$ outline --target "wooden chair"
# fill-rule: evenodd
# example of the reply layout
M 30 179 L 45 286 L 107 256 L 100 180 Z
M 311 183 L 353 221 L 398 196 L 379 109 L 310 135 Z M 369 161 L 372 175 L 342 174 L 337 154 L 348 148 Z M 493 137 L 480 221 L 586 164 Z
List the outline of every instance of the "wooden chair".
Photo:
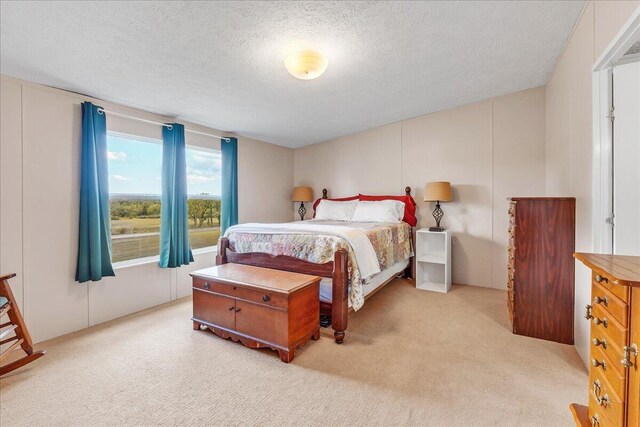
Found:
M 43 356 L 47 352 L 43 351 L 33 352 L 32 341 L 27 329 L 8 282 L 9 279 L 15 277 L 15 273 L 0 277 L 0 322 L 5 313 L 8 317 L 8 322 L 0 323 L 0 345 L 10 344 L 8 348 L 0 354 L 0 363 L 10 355 L 14 351 L 21 347 L 27 355 L 24 357 L 0 367 L 0 376 L 4 375 L 29 363 Z M 14 336 L 8 338 L 4 338 L 13 332 Z

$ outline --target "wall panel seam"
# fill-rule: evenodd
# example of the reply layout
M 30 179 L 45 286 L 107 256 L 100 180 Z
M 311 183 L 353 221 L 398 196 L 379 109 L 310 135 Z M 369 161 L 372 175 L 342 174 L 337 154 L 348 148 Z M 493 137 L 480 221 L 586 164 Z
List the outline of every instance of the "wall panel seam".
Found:
M 491 287 L 496 288 L 495 277 L 494 278 L 495 268 L 494 270 L 495 253 L 494 248 L 496 244 L 495 239 L 494 220 L 495 222 L 495 171 L 494 130 L 494 101 L 492 100 L 490 104 L 491 120 L 490 118 L 491 136 L 491 165 L 490 163 L 491 171 L 491 242 L 492 246 L 491 255 Z
M 406 183 L 404 182 L 403 165 L 403 158 L 404 154 L 403 147 L 403 124 L 404 123 L 400 122 L 400 182 L 401 189 L 403 185 L 406 186 Z
M 21 210 L 20 215 L 21 220 L 20 223 L 21 249 L 21 261 L 22 299 L 22 311 L 26 323 L 29 319 L 29 315 L 26 311 L 27 305 L 26 303 L 27 299 L 25 271 L 24 236 L 24 171 L 24 95 L 24 85 L 20 83 L 20 151 L 21 155 L 20 168 L 20 175 L 21 179 L 20 186 L 20 206 Z

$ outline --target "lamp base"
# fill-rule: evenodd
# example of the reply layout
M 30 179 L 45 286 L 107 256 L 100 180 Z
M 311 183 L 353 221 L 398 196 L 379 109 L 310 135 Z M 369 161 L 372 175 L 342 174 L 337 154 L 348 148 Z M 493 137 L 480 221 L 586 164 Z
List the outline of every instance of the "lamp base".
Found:
M 431 227 L 430 226 L 429 231 L 437 232 L 441 232 L 444 231 L 444 228 L 440 227 L 440 223 L 444 215 L 444 213 L 442 209 L 441 208 L 440 203 L 441 202 L 437 201 L 436 206 L 433 212 L 433 216 L 436 221 L 436 225 L 435 227 Z
M 304 207 L 304 202 L 301 202 L 300 206 L 298 210 L 300 216 L 302 222 L 306 213 L 307 212 L 305 206 Z

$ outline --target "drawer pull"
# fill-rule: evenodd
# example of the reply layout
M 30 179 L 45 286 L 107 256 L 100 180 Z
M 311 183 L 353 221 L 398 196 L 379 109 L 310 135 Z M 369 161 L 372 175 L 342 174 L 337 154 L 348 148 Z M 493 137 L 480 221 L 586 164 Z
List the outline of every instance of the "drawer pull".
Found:
M 610 401 L 608 394 L 603 395 L 605 396 L 599 397 L 601 396 L 596 397 L 596 400 L 599 405 L 605 408 L 609 406 L 611 402 Z
M 599 380 L 595 380 L 593 383 L 593 393 L 596 400 L 599 405 L 604 407 L 606 408 L 610 403 L 610 399 L 607 393 L 603 396 L 600 395 L 602 390 L 601 385 Z
M 602 297 L 596 296 L 594 299 L 594 304 L 603 304 L 604 306 L 608 306 L 608 299 L 606 296 Z
M 591 427 L 600 427 L 599 415 L 598 414 L 594 414 L 594 415 L 590 417 Z
M 623 351 L 623 360 L 622 358 L 621 363 L 625 368 L 629 368 L 635 365 L 631 361 L 631 355 L 635 356 L 636 358 L 638 355 L 638 348 L 636 344 L 632 344 L 629 348 L 629 346 L 624 346 Z
M 229 310 L 230 311 L 234 310 L 234 308 L 236 307 L 233 306 L 229 307 L 228 311 Z
M 587 304 L 585 308 L 586 308 L 586 312 L 584 317 L 589 320 L 593 318 L 593 317 L 592 313 L 591 315 L 592 305 Z
M 608 282 L 608 280 L 607 278 L 600 275 L 596 275 L 595 278 L 596 282 L 600 283 L 603 282 Z
M 601 319 L 597 317 L 594 316 L 593 318 L 593 322 L 595 325 L 599 325 L 602 324 L 606 329 L 608 326 L 608 321 L 606 317 L 604 317 Z
M 596 368 L 600 366 L 601 366 L 603 370 L 606 370 L 606 363 L 604 359 L 602 361 L 598 361 L 596 358 L 592 359 L 592 365 Z
M 597 338 L 594 338 L 592 342 L 593 342 L 594 346 L 599 346 L 601 345 L 605 350 L 607 347 L 607 343 L 606 339 L 603 339 L 601 340 Z
M 241 308 L 236 308 L 235 311 L 237 313 L 241 311 Z
M 203 288 L 208 290 L 209 288 L 210 290 L 211 285 L 209 284 L 211 283 L 205 282 L 203 286 Z
M 270 297 L 269 295 L 264 295 L 262 298 L 263 302 L 269 302 L 271 298 Z

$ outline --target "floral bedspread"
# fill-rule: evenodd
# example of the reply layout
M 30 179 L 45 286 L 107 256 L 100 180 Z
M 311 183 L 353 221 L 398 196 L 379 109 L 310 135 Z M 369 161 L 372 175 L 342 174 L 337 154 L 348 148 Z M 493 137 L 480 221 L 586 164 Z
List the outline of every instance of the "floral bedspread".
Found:
M 363 279 L 360 274 L 352 247 L 345 239 L 334 235 L 317 234 L 311 231 L 309 233 L 292 234 L 232 232 L 228 234 L 230 250 L 240 253 L 246 253 L 255 252 L 266 253 L 274 256 L 283 255 L 294 257 L 315 263 L 324 263 L 333 261 L 335 251 L 345 248 L 348 252 L 348 266 L 350 283 L 349 296 L 350 302 L 354 310 L 358 310 L 364 303 Z M 399 262 L 407 259 L 413 255 L 411 244 L 411 227 L 406 223 L 384 223 L 325 221 L 320 220 L 303 221 L 312 224 L 324 224 L 336 226 L 345 226 L 358 228 L 364 231 L 371 242 L 377 257 L 381 271 L 388 268 Z

